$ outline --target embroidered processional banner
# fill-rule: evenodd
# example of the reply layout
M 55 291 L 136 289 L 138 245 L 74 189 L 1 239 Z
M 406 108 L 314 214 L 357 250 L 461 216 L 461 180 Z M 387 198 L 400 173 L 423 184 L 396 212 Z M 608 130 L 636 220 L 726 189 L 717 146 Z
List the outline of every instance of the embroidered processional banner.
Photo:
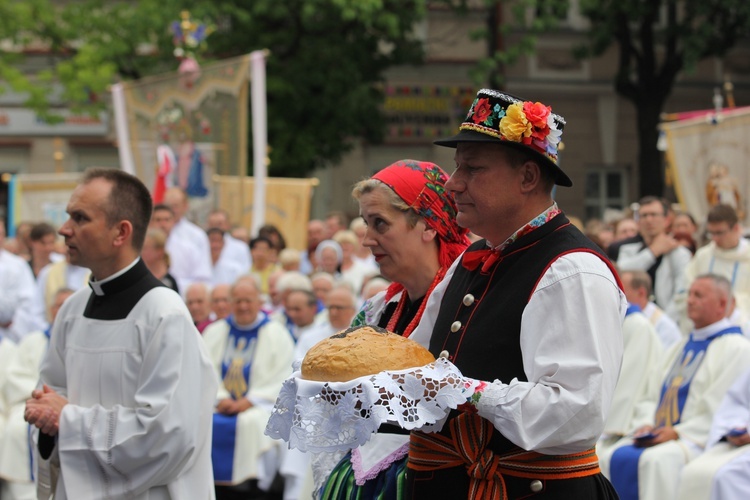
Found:
M 703 221 L 710 207 L 719 203 L 732 205 L 738 212 L 741 220 L 747 221 L 750 192 L 750 170 L 746 166 L 750 153 L 750 107 L 725 109 L 718 113 L 712 112 L 687 113 L 685 118 L 660 124 L 660 128 L 666 139 L 668 170 L 674 185 L 678 200 L 686 210 L 699 220 Z
M 248 106 L 248 84 L 250 77 L 250 55 L 237 57 L 170 73 L 122 83 L 130 153 L 133 160 L 135 174 L 155 191 L 161 182 L 167 186 L 176 185 L 186 190 L 191 197 L 204 197 L 212 195 L 210 179 L 213 174 L 232 175 L 243 175 L 247 174 Z

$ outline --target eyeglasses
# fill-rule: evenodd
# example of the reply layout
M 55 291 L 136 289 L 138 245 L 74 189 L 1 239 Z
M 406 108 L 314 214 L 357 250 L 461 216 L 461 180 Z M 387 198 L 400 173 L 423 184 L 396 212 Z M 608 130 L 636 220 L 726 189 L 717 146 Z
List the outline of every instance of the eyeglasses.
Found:
M 730 230 L 726 229 L 722 230 L 716 231 L 706 231 L 707 235 L 712 238 L 715 237 L 720 237 L 730 232 Z
M 649 212 L 645 213 L 638 213 L 638 217 L 641 218 L 647 218 L 664 217 L 664 214 L 660 212 Z

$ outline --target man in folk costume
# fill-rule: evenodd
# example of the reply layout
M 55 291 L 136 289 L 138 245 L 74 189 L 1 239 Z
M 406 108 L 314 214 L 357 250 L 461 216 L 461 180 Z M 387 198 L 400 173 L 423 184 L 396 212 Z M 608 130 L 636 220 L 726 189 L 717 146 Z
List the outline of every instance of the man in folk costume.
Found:
M 126 498 L 140 499 L 213 498 L 213 480 L 210 461 L 211 425 L 210 415 L 217 384 L 205 348 L 182 299 L 153 276 L 139 257 L 153 207 L 148 189 L 138 179 L 118 169 L 90 169 L 73 193 L 66 209 L 70 217 L 61 227 L 71 263 L 91 269 L 90 286 L 71 295 L 58 313 L 40 373 L 40 384 L 26 404 L 25 419 L 38 428 L 36 470 L 38 498 L 73 499 Z
M 485 238 L 472 245 L 450 269 L 431 297 L 412 339 L 427 344 L 434 355 L 444 354 L 467 377 L 480 380 L 480 388 L 460 410 L 452 411 L 439 434 L 412 432 L 407 471 L 408 498 L 571 498 L 617 498 L 613 488 L 600 472 L 594 447 L 604 425 L 617 381 L 622 355 L 621 325 L 627 304 L 609 259 L 565 217 L 551 197 L 553 185 L 572 186 L 572 182 L 557 164 L 557 148 L 565 121 L 540 102 L 525 101 L 495 90 L 480 90 L 458 135 L 435 143 L 455 149 L 456 170 L 445 186 L 456 200 L 458 224 Z
M 610 456 L 602 456 L 602 469 L 607 471 L 621 499 L 649 499 L 658 500 L 671 497 L 678 488 L 681 471 L 686 464 L 698 456 L 706 445 L 713 416 L 727 390 L 740 374 L 750 366 L 750 342 L 743 336 L 739 327 L 732 325 L 725 315 L 731 300 L 731 285 L 725 278 L 715 275 L 701 275 L 692 282 L 687 301 L 688 314 L 696 328 L 687 339 L 674 346 L 668 353 L 660 371 L 656 372 L 648 399 L 641 407 L 651 418 L 651 423 L 635 430 L 634 437 L 624 439 Z
M 268 487 L 278 468 L 278 443 L 263 434 L 274 403 L 284 381 L 291 374 L 294 357 L 294 341 L 288 330 L 261 310 L 262 302 L 258 285 L 252 276 L 244 275 L 231 286 L 232 314 L 224 320 L 218 320 L 204 329 L 203 336 L 216 372 L 223 381 L 216 396 L 217 402 L 213 419 L 213 449 L 212 454 L 215 480 L 217 484 L 217 498 L 230 498 L 239 490 L 253 486 L 247 482 L 257 480 L 257 486 L 264 490 Z

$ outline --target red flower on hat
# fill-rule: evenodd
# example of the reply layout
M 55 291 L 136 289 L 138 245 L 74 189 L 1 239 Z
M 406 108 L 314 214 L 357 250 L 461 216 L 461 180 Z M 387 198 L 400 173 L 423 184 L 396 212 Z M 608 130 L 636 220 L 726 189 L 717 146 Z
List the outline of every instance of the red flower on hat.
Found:
M 523 109 L 526 116 L 533 126 L 539 128 L 547 128 L 547 120 L 551 111 L 550 107 L 546 106 L 539 102 L 533 103 L 528 101 L 523 103 Z
M 531 137 L 543 141 L 547 136 L 549 132 L 548 119 L 551 112 L 551 108 L 539 102 L 534 103 L 526 101 L 523 105 L 524 113 L 529 121 L 533 126 Z
M 489 100 L 490 99 L 484 98 L 478 100 L 474 106 L 474 114 L 471 119 L 476 123 L 484 122 L 492 113 Z

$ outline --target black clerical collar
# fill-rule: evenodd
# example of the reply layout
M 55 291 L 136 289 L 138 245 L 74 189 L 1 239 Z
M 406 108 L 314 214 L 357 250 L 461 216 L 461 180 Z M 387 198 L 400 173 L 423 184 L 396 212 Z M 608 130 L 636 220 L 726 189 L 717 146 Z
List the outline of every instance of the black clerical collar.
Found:
M 93 276 L 88 285 L 92 288 L 95 295 L 101 296 L 110 294 L 129 286 L 143 276 L 143 270 L 146 266 L 142 262 L 139 256 L 131 264 L 112 275 L 101 280 L 94 280 Z M 142 265 L 138 266 L 139 262 Z
M 141 259 L 137 259 L 133 264 L 121 272 L 101 281 L 89 282 L 93 292 L 89 298 L 84 313 L 85 317 L 94 319 L 113 320 L 125 318 L 140 300 L 152 289 L 158 287 L 164 287 L 163 283 L 153 276 Z

